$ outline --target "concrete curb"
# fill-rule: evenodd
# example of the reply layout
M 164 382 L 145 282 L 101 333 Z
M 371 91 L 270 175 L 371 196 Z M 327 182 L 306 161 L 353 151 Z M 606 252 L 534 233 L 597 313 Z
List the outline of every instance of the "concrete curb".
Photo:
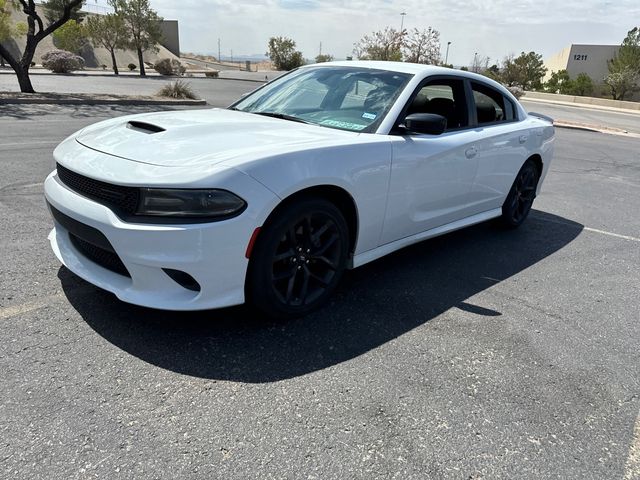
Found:
M 530 100 L 534 100 L 560 102 L 571 104 L 584 105 L 599 107 L 610 108 L 640 112 L 640 102 L 630 101 L 615 100 L 603 98 L 558 94 L 554 94 L 543 92 L 535 92 L 527 91 L 523 98 L 529 98 Z
M 209 80 L 227 80 L 240 81 L 257 83 L 264 84 L 268 82 L 264 80 L 249 79 L 243 78 L 233 78 L 223 77 L 220 77 L 216 78 L 212 78 Z M 192 78 L 202 78 L 200 77 L 190 77 Z M 278 77 L 274 77 L 272 80 Z
M 563 101 L 534 98 L 531 98 L 526 96 L 520 97 L 520 102 L 525 102 L 555 105 L 574 107 L 589 110 L 594 110 L 607 111 L 632 115 L 640 116 L 640 110 L 626 109 L 615 107 L 611 107 L 596 105 L 585 103 L 567 102 Z
M 622 136 L 630 138 L 640 138 L 640 133 L 630 132 L 626 130 L 602 126 L 573 122 L 562 120 L 554 120 L 554 127 L 558 128 L 585 131 L 595 133 L 599 133 Z
M 0 98 L 0 105 L 84 105 L 88 106 L 101 105 L 145 106 L 151 105 L 164 106 L 203 106 L 207 105 L 206 100 L 177 100 L 173 101 L 167 100 L 142 99 L 138 100 L 132 99 L 68 99 L 26 98 Z

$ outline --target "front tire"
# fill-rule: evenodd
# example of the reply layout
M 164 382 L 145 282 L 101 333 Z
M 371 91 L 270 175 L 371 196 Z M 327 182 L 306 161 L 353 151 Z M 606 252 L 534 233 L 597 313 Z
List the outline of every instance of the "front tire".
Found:
M 303 316 L 322 306 L 332 294 L 343 275 L 347 262 L 349 246 L 349 236 L 347 224 L 340 210 L 332 203 L 323 199 L 309 198 L 287 205 L 262 228 L 251 256 L 247 279 L 247 296 L 252 304 L 270 317 L 284 319 Z
M 527 160 L 520 170 L 502 207 L 502 224 L 509 228 L 517 228 L 525 221 L 532 207 L 535 198 L 540 175 L 538 168 L 532 160 Z

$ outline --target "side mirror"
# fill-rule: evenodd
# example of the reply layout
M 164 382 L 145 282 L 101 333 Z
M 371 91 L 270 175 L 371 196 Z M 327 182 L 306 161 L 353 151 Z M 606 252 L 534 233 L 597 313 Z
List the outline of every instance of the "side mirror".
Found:
M 446 118 L 440 115 L 429 113 L 414 113 L 409 115 L 405 118 L 404 125 L 408 131 L 416 133 L 432 135 L 439 135 L 445 132 L 447 126 L 447 122 Z

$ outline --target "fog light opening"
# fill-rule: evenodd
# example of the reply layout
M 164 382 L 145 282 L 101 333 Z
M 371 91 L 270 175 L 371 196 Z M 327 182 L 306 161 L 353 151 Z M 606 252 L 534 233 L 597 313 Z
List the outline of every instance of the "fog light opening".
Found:
M 196 292 L 201 292 L 201 286 L 192 276 L 185 272 L 173 269 L 163 268 L 162 270 L 173 280 L 185 289 Z

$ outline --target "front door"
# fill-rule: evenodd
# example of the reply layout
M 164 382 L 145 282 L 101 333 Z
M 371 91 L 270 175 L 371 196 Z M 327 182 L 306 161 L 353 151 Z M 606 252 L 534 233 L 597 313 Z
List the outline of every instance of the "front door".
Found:
M 420 86 L 406 113 L 435 113 L 447 118 L 447 130 L 439 136 L 401 132 L 392 136 L 393 155 L 387 208 L 381 241 L 384 244 L 420 233 L 458 220 L 474 213 L 470 198 L 477 170 L 477 148 L 474 143 L 479 137 L 469 128 L 469 113 L 463 80 L 455 79 L 430 80 Z

